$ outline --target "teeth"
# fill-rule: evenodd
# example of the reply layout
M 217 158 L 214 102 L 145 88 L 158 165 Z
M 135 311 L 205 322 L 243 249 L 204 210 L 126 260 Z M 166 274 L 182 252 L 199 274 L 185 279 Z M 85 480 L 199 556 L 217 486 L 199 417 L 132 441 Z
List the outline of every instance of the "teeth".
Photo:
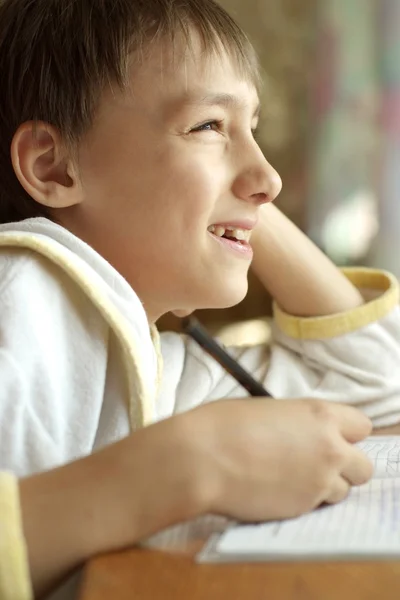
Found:
M 219 225 L 217 225 L 216 227 L 215 225 L 214 233 L 216 236 L 221 237 L 225 234 L 225 228 Z
M 207 230 L 219 237 L 226 235 L 226 237 L 233 238 L 239 241 L 244 241 L 249 242 L 251 235 L 251 231 L 247 230 L 234 228 L 235 229 L 226 228 L 220 225 L 211 225 Z
M 232 230 L 233 236 L 234 237 L 238 240 L 245 240 L 246 238 L 246 234 L 244 230 L 238 229 L 234 229 L 236 230 Z
M 219 225 L 212 225 L 208 227 L 208 231 L 209 231 L 220 237 L 221 237 L 225 234 L 225 230 L 226 231 L 224 227 Z
M 238 240 L 242 241 L 249 242 L 251 237 L 251 230 L 235 229 L 231 231 L 233 236 L 234 237 Z

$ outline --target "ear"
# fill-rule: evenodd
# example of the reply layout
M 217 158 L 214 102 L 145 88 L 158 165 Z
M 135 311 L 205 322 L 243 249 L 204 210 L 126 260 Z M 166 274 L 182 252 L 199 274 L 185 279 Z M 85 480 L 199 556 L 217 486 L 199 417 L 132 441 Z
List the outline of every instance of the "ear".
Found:
M 79 204 L 82 200 L 82 189 L 75 164 L 67 154 L 57 129 L 43 122 L 27 122 L 20 126 L 14 135 L 11 146 L 11 159 L 15 173 L 20 183 L 27 193 L 37 202 L 49 208 L 64 208 Z

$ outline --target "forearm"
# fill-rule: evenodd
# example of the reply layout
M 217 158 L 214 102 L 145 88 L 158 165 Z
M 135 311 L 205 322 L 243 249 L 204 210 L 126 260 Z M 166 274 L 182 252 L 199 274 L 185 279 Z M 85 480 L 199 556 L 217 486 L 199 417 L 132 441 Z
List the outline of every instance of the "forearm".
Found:
M 270 204 L 264 206 L 260 212 L 260 220 L 253 234 L 252 243 L 254 250 L 253 270 L 280 307 L 289 314 L 303 317 L 320 316 L 342 312 L 357 307 L 363 303 L 362 296 L 358 291 L 329 259 L 286 217 L 274 206 Z
M 188 466 L 185 444 L 174 419 L 164 422 L 140 431 L 128 438 L 93 455 L 57 469 L 21 480 L 20 489 L 23 525 L 27 545 L 32 582 L 37 596 L 47 592 L 71 571 L 96 554 L 133 545 L 142 539 L 172 524 L 199 515 L 200 503 L 195 496 L 193 483 L 195 475 Z
M 61 468 L 24 479 L 20 481 L 20 493 L 24 533 L 26 539 L 31 577 L 35 595 L 39 597 L 51 589 L 73 569 L 101 550 L 101 545 L 97 543 L 96 523 L 104 511 L 104 501 L 99 495 L 98 491 L 101 475 L 100 471 L 96 474 L 97 469 L 96 460 L 91 458 L 76 462 Z M 101 529 L 103 524 L 98 523 Z

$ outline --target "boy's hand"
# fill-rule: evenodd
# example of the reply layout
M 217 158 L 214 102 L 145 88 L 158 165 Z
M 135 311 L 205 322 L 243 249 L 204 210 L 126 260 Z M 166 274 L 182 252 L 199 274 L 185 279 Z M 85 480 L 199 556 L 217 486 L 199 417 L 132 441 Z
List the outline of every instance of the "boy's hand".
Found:
M 204 406 L 183 416 L 187 421 L 188 434 L 192 440 L 191 448 L 194 472 L 202 474 L 202 488 L 208 492 L 209 511 L 248 521 L 292 517 L 313 509 L 323 502 L 332 503 L 340 501 L 348 494 L 350 486 L 365 483 L 372 475 L 372 465 L 367 458 L 353 443 L 361 440 L 371 432 L 371 423 L 363 414 L 351 407 L 314 400 L 281 400 L 248 399 L 223 401 Z

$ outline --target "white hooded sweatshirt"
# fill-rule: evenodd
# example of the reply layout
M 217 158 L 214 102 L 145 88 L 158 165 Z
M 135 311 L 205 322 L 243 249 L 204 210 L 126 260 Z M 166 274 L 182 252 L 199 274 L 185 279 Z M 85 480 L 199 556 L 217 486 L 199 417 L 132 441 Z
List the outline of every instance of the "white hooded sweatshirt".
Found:
M 16 478 L 58 466 L 120 439 L 134 429 L 218 398 L 246 396 L 246 392 L 192 341 L 176 333 L 161 334 L 161 343 L 155 328 L 150 328 L 141 302 L 123 277 L 94 250 L 63 228 L 42 217 L 0 227 L 0 471 L 0 598 L 26 600 L 32 596 L 20 515 Z M 397 281 L 389 273 L 355 268 L 345 273 L 364 294 L 367 303 L 353 310 L 333 316 L 302 319 L 288 315 L 275 306 L 271 345 L 229 349 L 232 353 L 276 398 L 315 397 L 357 406 L 371 418 L 376 427 L 400 422 L 400 316 Z

